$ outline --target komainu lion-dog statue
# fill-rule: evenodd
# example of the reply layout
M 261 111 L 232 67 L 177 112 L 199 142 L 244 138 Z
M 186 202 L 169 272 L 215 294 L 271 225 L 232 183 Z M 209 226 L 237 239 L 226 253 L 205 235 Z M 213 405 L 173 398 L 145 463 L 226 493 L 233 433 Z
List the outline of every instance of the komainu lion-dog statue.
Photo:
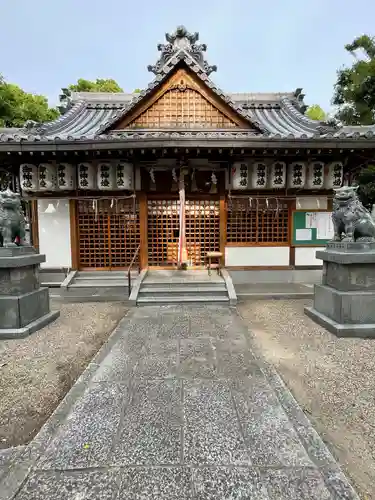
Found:
M 0 191 L 0 247 L 22 246 L 27 245 L 25 239 L 25 218 L 22 209 L 20 195 L 11 191 L 10 188 L 4 191 Z
M 368 242 L 375 242 L 375 223 L 371 216 L 370 212 L 366 209 L 360 201 L 357 194 L 358 186 L 345 186 L 334 190 L 333 209 L 332 217 L 334 229 L 334 234 L 333 241 L 344 241 L 353 242 L 357 241 Z

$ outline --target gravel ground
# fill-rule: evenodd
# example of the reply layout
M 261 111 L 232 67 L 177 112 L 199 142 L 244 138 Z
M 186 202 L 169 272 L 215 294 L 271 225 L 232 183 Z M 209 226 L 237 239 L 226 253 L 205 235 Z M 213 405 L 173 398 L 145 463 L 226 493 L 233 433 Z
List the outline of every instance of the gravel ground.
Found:
M 245 301 L 239 305 L 239 311 L 253 333 L 255 341 L 266 360 L 274 365 L 315 427 L 343 467 L 363 499 L 375 499 L 375 340 L 353 339 L 339 339 L 314 323 L 302 313 L 304 305 L 311 305 L 312 300 L 303 300 Z
M 59 308 L 61 312 L 60 318 L 53 323 L 25 339 L 0 341 L 0 449 L 28 443 L 35 435 L 82 372 L 126 312 L 125 304 L 118 303 L 100 303 L 58 304 L 51 301 L 51 309 Z

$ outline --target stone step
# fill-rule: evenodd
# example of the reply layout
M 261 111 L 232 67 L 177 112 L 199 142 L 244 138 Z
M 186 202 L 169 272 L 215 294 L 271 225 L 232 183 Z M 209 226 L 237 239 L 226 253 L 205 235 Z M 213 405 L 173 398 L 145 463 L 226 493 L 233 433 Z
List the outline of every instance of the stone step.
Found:
M 76 285 L 72 284 L 74 285 L 70 285 L 64 294 L 64 296 L 87 297 L 92 296 L 90 297 L 97 296 L 108 297 L 113 295 L 118 296 L 123 296 L 127 301 L 128 297 L 128 287 L 124 284 L 117 286 L 108 286 Z
M 106 302 L 120 302 L 127 303 L 128 299 L 128 295 L 121 294 L 117 294 L 111 293 L 113 294 L 95 295 L 87 295 L 77 296 L 73 294 L 66 293 L 62 295 L 50 295 L 51 299 L 58 301 L 69 303 Z
M 109 288 L 114 287 L 127 287 L 128 283 L 127 279 L 109 279 L 111 280 L 105 279 L 88 279 L 81 277 L 76 277 L 73 281 L 68 288 L 76 287 L 92 287 L 96 288 L 101 287 Z
M 163 305 L 185 303 L 195 304 L 196 303 L 206 303 L 208 304 L 213 303 L 218 304 L 216 303 L 228 304 L 229 300 L 227 296 L 205 295 L 194 296 L 190 295 L 156 295 L 158 296 L 148 297 L 139 296 L 137 300 L 137 305 L 141 306 L 148 305 Z
M 220 287 L 208 286 L 203 287 L 199 286 L 190 287 L 184 286 L 179 286 L 169 285 L 149 287 L 150 286 L 141 286 L 139 294 L 143 295 L 155 295 L 160 294 L 164 295 L 171 294 L 190 294 L 201 294 L 205 295 L 209 294 L 220 295 L 224 294 L 227 295 L 227 291 L 224 284 Z
M 60 288 L 61 284 L 60 282 L 48 282 L 41 280 L 41 287 L 54 288 Z
M 100 275 L 92 276 L 87 276 L 79 274 L 78 274 L 73 278 L 76 280 L 80 280 L 95 281 L 97 280 L 101 281 L 105 280 L 110 282 L 114 280 L 127 280 L 127 276 L 126 272 L 121 274 L 109 275 L 104 276 Z M 131 274 L 131 276 L 135 276 L 135 274 Z
M 76 275 L 76 277 L 100 279 L 105 279 L 109 278 L 110 279 L 117 279 L 122 277 L 127 276 L 127 270 L 123 270 L 119 271 L 79 271 Z M 130 274 L 137 274 L 139 273 L 135 270 Z
M 216 287 L 221 288 L 219 287 L 225 286 L 225 281 L 221 279 L 216 281 L 202 280 L 185 280 L 181 279 L 175 280 L 149 280 L 146 276 L 146 279 L 142 283 L 144 286 L 151 287 L 169 286 L 174 287 L 174 286 L 193 287 L 197 287 L 201 288 L 206 287 Z

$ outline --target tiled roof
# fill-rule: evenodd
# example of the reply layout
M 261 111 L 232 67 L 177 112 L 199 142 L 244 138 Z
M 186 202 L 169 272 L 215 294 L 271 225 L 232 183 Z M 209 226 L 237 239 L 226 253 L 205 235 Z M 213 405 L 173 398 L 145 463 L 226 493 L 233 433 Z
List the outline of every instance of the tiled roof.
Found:
M 321 122 L 309 119 L 303 113 L 306 107 L 303 101 L 302 89 L 287 93 L 225 93 L 210 80 L 209 74 L 217 68 L 208 65 L 203 56 L 207 46 L 196 43 L 199 37 L 197 33 L 191 34 L 183 27 L 178 27 L 175 33 L 166 35 L 167 44 L 158 46 L 161 55 L 157 63 L 148 69 L 156 74 L 154 80 L 141 93 L 72 93 L 69 97 L 66 112 L 55 121 L 37 126 L 31 123 L 21 129 L 0 129 L 0 142 L 15 142 L 108 140 L 119 141 L 152 138 L 192 138 L 197 137 L 237 139 L 250 137 L 259 141 L 277 139 L 353 139 L 360 138 L 375 139 L 375 126 L 363 127 L 349 127 L 333 128 Z M 244 130 L 139 130 L 110 131 L 111 126 L 121 119 L 155 89 L 181 64 L 187 65 L 202 81 L 237 113 L 250 122 L 258 129 L 254 131 Z

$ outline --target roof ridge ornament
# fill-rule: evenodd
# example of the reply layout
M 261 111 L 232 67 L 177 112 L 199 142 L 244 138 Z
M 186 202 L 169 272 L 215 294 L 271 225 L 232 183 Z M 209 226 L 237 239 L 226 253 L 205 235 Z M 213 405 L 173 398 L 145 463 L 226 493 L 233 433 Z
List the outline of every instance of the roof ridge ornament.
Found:
M 155 65 L 149 65 L 148 70 L 156 75 L 164 73 L 164 68 L 173 57 L 179 59 L 178 55 L 180 52 L 183 57 L 184 53 L 188 55 L 200 66 L 204 73 L 208 75 L 217 70 L 217 66 L 211 66 L 204 58 L 203 53 L 206 52 L 207 46 L 206 44 L 198 44 L 199 36 L 199 32 L 189 33 L 185 27 L 181 25 L 172 33 L 166 33 L 165 36 L 167 44 L 158 44 L 157 48 L 161 54 L 159 59 Z

